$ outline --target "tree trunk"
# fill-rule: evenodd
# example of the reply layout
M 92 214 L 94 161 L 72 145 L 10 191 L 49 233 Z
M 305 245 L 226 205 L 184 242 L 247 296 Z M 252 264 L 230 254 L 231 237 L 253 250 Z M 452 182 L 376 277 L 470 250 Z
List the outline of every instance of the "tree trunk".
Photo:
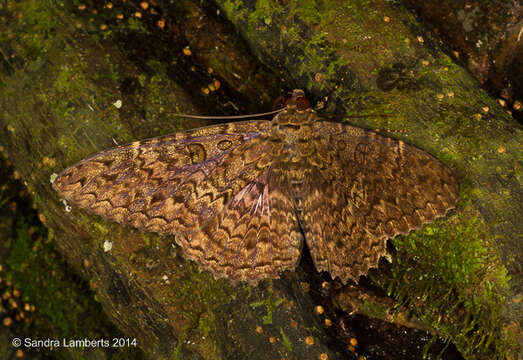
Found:
M 383 261 L 377 271 L 370 272 L 370 280 L 423 322 L 423 326 L 453 341 L 467 358 L 498 357 L 515 354 L 514 341 L 522 333 L 518 324 L 510 322 L 521 309 L 521 244 L 520 239 L 521 193 L 518 175 L 521 167 L 521 127 L 480 88 L 480 84 L 439 49 L 438 40 L 427 34 L 404 8 L 382 1 L 322 1 L 282 5 L 276 1 L 216 1 L 218 8 L 199 8 L 199 2 L 152 2 L 146 7 L 137 1 L 106 5 L 65 6 L 30 0 L 4 5 L 0 27 L 1 141 L 21 174 L 65 257 L 90 282 L 107 314 L 153 358 L 228 359 L 317 359 L 322 353 L 332 359 L 354 356 L 341 341 L 335 341 L 325 316 L 314 311 L 322 279 L 306 263 L 280 279 L 263 281 L 256 288 L 243 284 L 233 287 L 224 279 L 215 281 L 208 272 L 200 273 L 195 264 L 183 258 L 173 239 L 140 232 L 103 221 L 74 207 L 69 213 L 50 186 L 51 175 L 91 154 L 120 143 L 156 136 L 205 124 L 172 116 L 168 112 L 219 114 L 268 110 L 281 89 L 303 88 L 315 101 L 326 99 L 324 113 L 389 115 L 350 119 L 356 125 L 389 133 L 438 157 L 454 170 L 460 183 L 460 200 L 453 214 L 414 233 L 393 240 L 392 264 Z M 342 288 L 332 295 L 333 304 L 347 311 L 353 310 L 349 288 Z M 366 298 L 357 303 L 358 312 L 390 320 Z
M 503 106 L 512 110 L 513 114 L 519 121 L 523 121 L 523 75 L 521 70 L 523 66 L 523 7 L 520 1 L 477 1 L 473 3 L 450 1 L 427 1 L 407 0 L 426 23 L 431 25 L 434 30 L 444 39 L 447 46 L 456 58 L 463 63 L 494 96 L 499 97 Z

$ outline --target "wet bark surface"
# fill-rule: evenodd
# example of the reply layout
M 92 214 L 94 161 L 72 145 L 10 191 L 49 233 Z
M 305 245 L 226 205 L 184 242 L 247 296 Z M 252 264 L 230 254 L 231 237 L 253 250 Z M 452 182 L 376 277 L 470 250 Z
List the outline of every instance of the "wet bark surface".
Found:
M 463 64 L 485 87 L 492 95 L 498 98 L 503 107 L 512 112 L 519 121 L 523 121 L 523 78 L 521 74 L 523 53 L 523 5 L 518 1 L 477 1 L 473 3 L 457 1 L 423 1 L 409 0 L 407 2 L 423 20 L 430 27 L 445 41 L 446 47 L 459 63 Z
M 514 344 L 522 329 L 513 320 L 521 313 L 521 251 L 519 218 L 522 204 L 519 184 L 521 127 L 482 89 L 480 84 L 439 49 L 439 39 L 430 36 L 406 9 L 383 2 L 313 2 L 299 6 L 249 1 L 220 1 L 202 8 L 199 2 L 116 2 L 111 5 L 85 2 L 58 6 L 32 1 L 2 4 L 0 30 L 1 141 L 34 198 L 64 257 L 90 284 L 107 315 L 152 358 L 226 359 L 309 358 L 355 358 L 357 352 L 371 359 L 392 358 L 396 346 L 405 346 L 413 354 L 423 353 L 423 347 L 392 342 L 380 349 L 363 336 L 377 326 L 389 340 L 403 336 L 384 323 L 364 323 L 354 314 L 364 314 L 388 322 L 394 321 L 426 331 L 421 335 L 408 334 L 405 338 L 430 340 L 429 333 L 447 337 L 467 357 L 501 357 L 515 352 Z M 264 281 L 256 288 L 243 284 L 233 288 L 225 279 L 215 281 L 208 272 L 200 273 L 195 264 L 183 259 L 173 239 L 143 233 L 111 223 L 61 203 L 50 187 L 50 175 L 93 153 L 115 145 L 203 125 L 207 123 L 175 117 L 169 113 L 232 114 L 271 110 L 274 99 L 294 88 L 303 88 L 314 102 L 323 101 L 325 113 L 388 115 L 348 119 L 356 125 L 377 130 L 415 145 L 438 157 L 455 171 L 461 186 L 461 199 L 452 215 L 418 232 L 391 241 L 391 264 L 383 260 L 357 290 L 328 281 L 328 274 L 317 274 L 306 254 L 296 272 L 283 274 L 282 279 Z M 361 339 L 355 346 L 350 339 Z

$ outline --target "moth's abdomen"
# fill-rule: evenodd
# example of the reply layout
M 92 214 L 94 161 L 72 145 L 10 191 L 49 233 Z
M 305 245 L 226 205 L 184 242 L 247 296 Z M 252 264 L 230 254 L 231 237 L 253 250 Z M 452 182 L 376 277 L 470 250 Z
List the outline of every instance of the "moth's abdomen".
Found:
M 272 123 L 271 138 L 275 158 L 279 159 L 279 166 L 282 178 L 289 188 L 298 220 L 303 224 L 302 212 L 304 193 L 304 186 L 311 164 L 310 160 L 314 155 L 315 150 L 312 125 L 318 118 L 311 109 L 303 110 L 288 109 L 282 112 L 275 117 Z

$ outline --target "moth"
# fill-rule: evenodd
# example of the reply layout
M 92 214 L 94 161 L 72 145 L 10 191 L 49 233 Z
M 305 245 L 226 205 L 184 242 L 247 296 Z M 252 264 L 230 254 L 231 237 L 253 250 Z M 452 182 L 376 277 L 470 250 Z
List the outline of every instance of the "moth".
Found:
M 458 184 L 451 170 L 431 155 L 402 141 L 382 136 L 374 132 L 345 124 L 326 121 L 316 114 L 301 90 L 295 90 L 284 109 L 270 120 L 255 120 L 215 125 L 131 143 L 100 152 L 62 171 L 53 183 L 54 189 L 67 201 L 110 220 L 146 231 L 175 236 L 175 241 L 183 250 L 185 256 L 213 274 L 215 278 L 226 277 L 233 283 L 246 281 L 254 285 L 262 278 L 277 278 L 282 271 L 295 269 L 299 260 L 303 244 L 307 244 L 317 271 L 328 271 L 333 279 L 337 277 L 344 283 L 367 273 L 386 252 L 386 241 L 400 234 L 406 234 L 439 217 L 445 216 L 458 200 Z

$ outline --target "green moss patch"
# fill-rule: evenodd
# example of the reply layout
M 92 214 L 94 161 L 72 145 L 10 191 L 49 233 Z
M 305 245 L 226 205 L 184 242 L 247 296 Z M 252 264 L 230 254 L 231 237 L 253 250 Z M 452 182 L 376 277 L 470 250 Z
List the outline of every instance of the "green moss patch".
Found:
M 439 220 L 425 226 L 419 231 L 395 238 L 393 242 L 397 251 L 392 267 L 392 280 L 388 286 L 388 291 L 397 299 L 398 307 L 408 306 L 426 323 L 437 331 L 439 335 L 453 342 L 467 359 L 482 355 L 492 359 L 506 359 L 509 340 L 502 337 L 502 314 L 508 290 L 508 279 L 507 272 L 495 252 L 486 241 L 489 237 L 486 225 L 471 212 L 461 208 L 459 214 L 447 220 Z
M 44 339 L 48 338 L 63 339 L 110 339 L 118 335 L 118 331 L 108 322 L 100 319 L 99 315 L 102 311 L 99 304 L 93 301 L 90 291 L 80 279 L 71 273 L 56 251 L 53 238 L 53 233 L 41 225 L 32 217 L 20 217 L 16 224 L 16 234 L 9 242 L 10 252 L 6 260 L 8 268 L 6 276 L 20 292 L 22 302 L 30 305 L 34 312 L 26 314 L 32 321 L 26 324 L 24 330 L 32 339 Z M 122 348 L 117 351 L 113 349 L 108 349 L 114 358 L 142 359 L 142 353 L 135 348 Z M 64 351 L 51 351 L 47 355 L 57 359 L 68 358 L 73 351 L 79 357 L 93 349 L 77 348 Z M 39 349 L 41 353 L 51 350 Z

